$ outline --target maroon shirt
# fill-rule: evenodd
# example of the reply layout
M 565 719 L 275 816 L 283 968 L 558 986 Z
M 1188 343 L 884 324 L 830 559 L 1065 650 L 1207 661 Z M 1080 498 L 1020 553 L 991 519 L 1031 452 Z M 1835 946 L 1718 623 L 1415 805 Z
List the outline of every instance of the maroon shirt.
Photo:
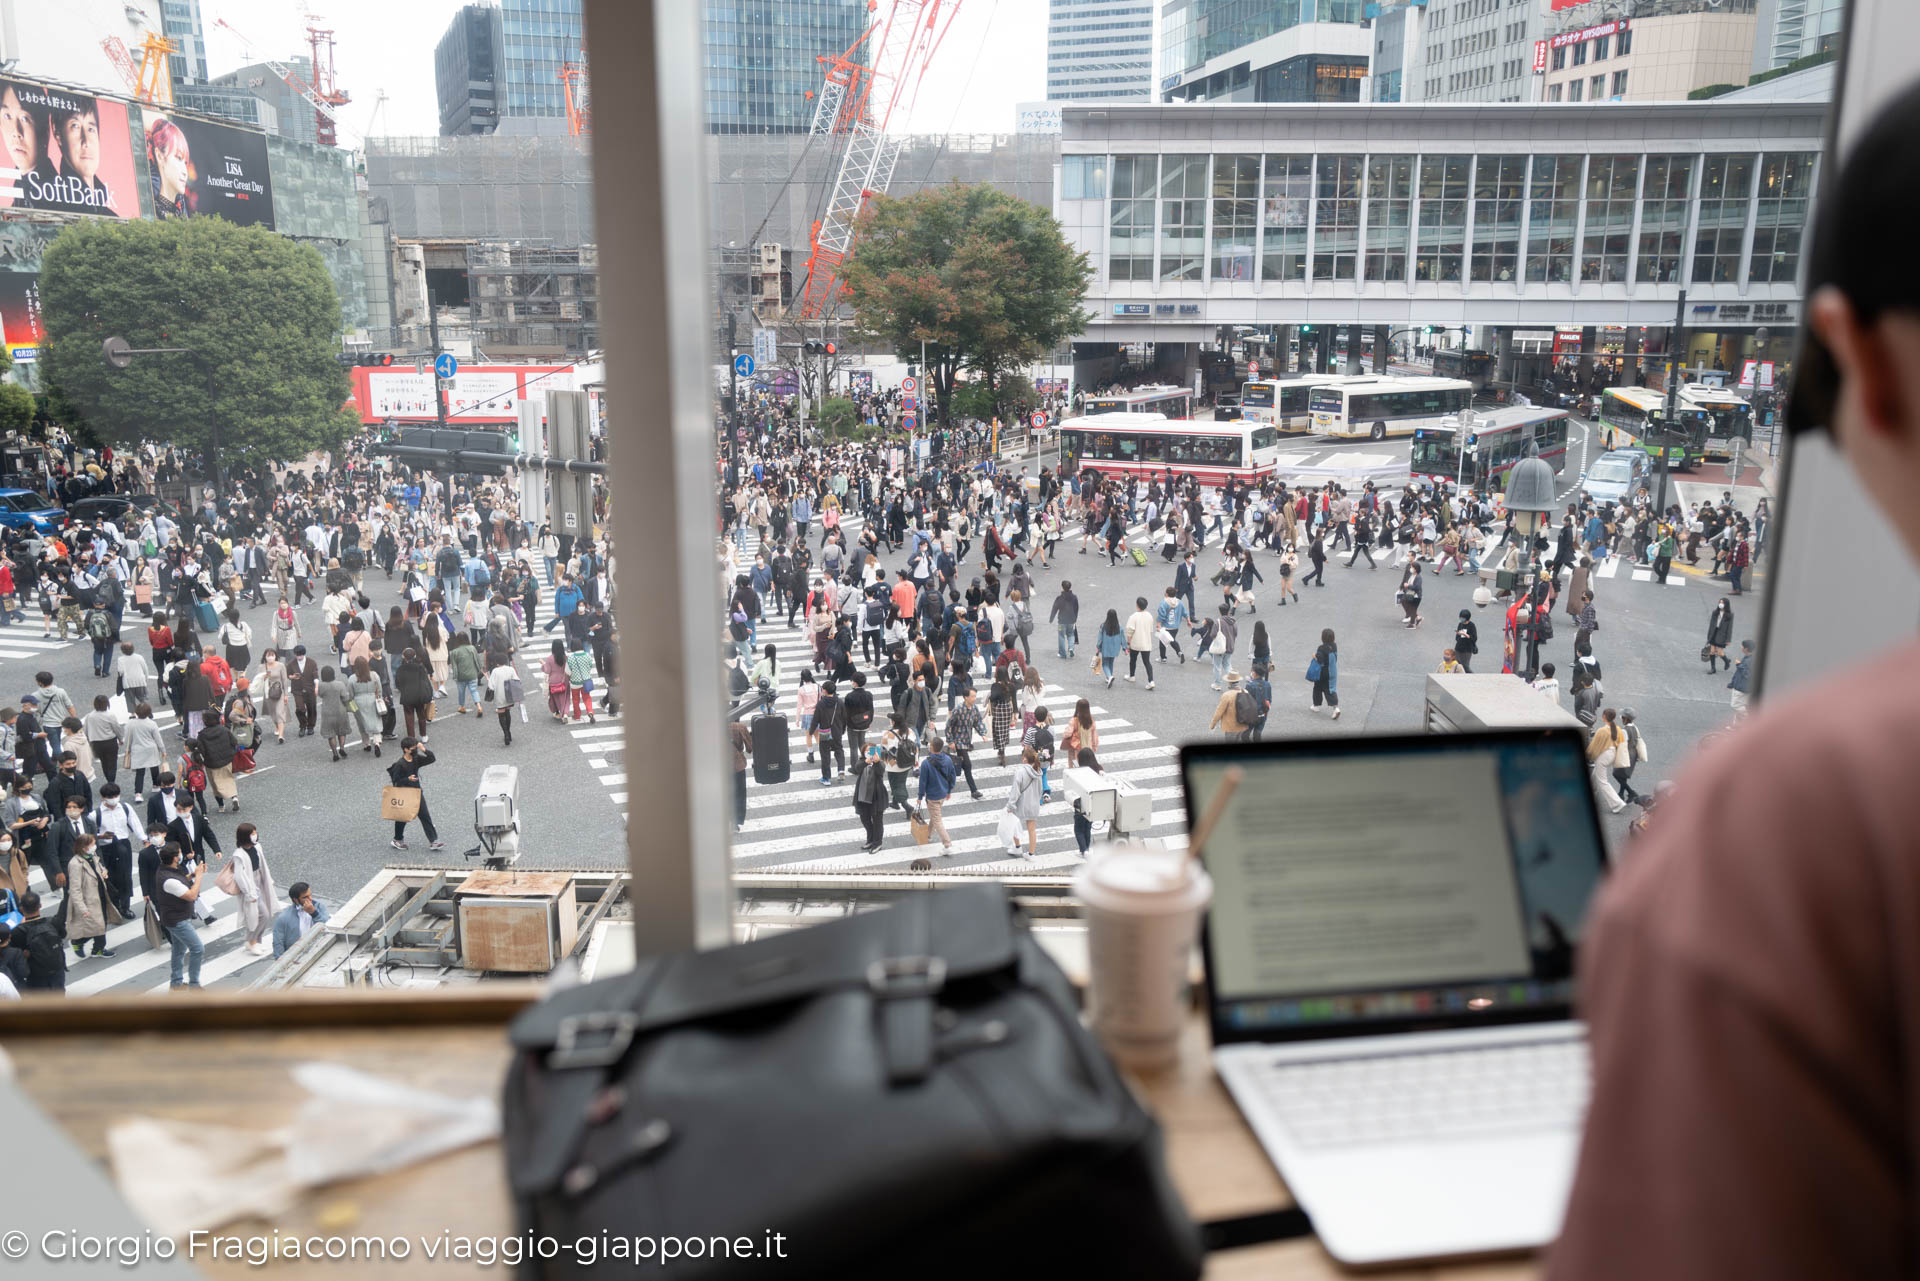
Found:
M 1737 1278 L 1741 1281 L 1911 1277 L 1920 1266 L 1916 1205 L 1920 1159 L 1920 659 L 1920 642 L 1768 706 L 1735 734 L 1702 752 L 1602 894 L 1582 957 L 1583 1005 L 1593 1044 L 1594 1091 L 1568 1217 L 1548 1263 L 1551 1281 Z

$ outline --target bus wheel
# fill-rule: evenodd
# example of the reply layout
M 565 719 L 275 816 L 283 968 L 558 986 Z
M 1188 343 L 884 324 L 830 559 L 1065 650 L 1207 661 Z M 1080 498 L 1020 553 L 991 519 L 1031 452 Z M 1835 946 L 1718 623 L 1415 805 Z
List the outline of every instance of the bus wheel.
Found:
M 1370 439 L 1377 442 L 1385 439 L 1387 434 L 1387 429 L 1384 421 L 1380 421 L 1373 424 L 1370 433 Z

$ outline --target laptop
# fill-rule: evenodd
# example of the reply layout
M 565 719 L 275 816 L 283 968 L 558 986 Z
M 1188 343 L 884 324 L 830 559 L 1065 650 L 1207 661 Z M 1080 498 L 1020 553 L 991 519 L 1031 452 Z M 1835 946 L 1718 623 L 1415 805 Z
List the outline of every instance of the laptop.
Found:
M 1575 953 L 1607 859 L 1578 731 L 1553 728 L 1441 735 L 1192 744 L 1180 753 L 1190 820 L 1196 821 L 1228 768 L 1239 765 L 1245 776 L 1203 852 L 1215 893 L 1202 934 L 1215 1069 L 1326 1246 L 1341 1263 L 1363 1265 L 1536 1249 L 1553 1239 L 1563 1218 L 1589 1086 L 1584 1029 L 1573 1017 Z

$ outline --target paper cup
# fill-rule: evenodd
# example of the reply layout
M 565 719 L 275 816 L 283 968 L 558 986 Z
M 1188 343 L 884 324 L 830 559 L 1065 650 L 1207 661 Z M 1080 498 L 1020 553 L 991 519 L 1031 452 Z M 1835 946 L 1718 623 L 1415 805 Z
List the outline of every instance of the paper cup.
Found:
M 1091 1024 L 1105 1046 L 1120 1062 L 1137 1067 L 1165 1066 L 1177 1058 L 1179 1039 L 1190 1007 L 1189 965 L 1200 914 L 1211 899 L 1212 884 L 1205 870 L 1182 851 L 1147 850 L 1138 846 L 1095 846 L 1074 879 L 1075 893 L 1083 905 L 1088 934 Z

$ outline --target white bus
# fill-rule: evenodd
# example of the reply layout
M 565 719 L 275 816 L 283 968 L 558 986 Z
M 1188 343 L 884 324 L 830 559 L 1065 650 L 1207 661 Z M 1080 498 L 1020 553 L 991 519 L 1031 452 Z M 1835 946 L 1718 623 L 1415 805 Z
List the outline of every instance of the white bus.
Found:
M 1353 377 L 1339 384 L 1314 389 L 1309 397 L 1315 431 L 1326 435 L 1382 439 L 1391 435 L 1407 435 L 1422 427 L 1433 427 L 1457 423 L 1459 413 L 1472 405 L 1472 388 L 1466 380 L 1429 377 L 1387 377 Z
M 1181 420 L 1191 419 L 1193 394 L 1190 389 L 1173 385 L 1151 385 L 1103 395 L 1089 395 L 1084 402 L 1083 413 L 1088 416 L 1112 413 L 1140 413 L 1159 414 L 1168 419 Z
M 1272 425 L 1243 420 L 1225 421 L 1171 420 L 1160 414 L 1105 413 L 1066 420 L 1061 424 L 1062 475 L 1070 476 L 1084 472 L 1117 477 L 1139 476 L 1144 480 L 1193 478 L 1208 488 L 1221 488 L 1231 479 L 1253 484 L 1273 474 L 1279 452 L 1279 435 Z
M 1314 428 L 1308 396 L 1314 387 L 1334 385 L 1347 381 L 1350 376 L 1327 374 L 1301 374 L 1279 378 L 1249 381 L 1244 385 L 1240 406 L 1242 418 L 1273 426 L 1283 434 L 1310 432 Z
M 1681 386 L 1678 397 L 1680 409 L 1702 411 L 1707 422 L 1703 452 L 1706 457 L 1730 458 L 1734 441 L 1738 439 L 1743 454 L 1751 454 L 1753 423 L 1752 406 L 1738 394 L 1723 387 L 1697 383 L 1686 383 Z

